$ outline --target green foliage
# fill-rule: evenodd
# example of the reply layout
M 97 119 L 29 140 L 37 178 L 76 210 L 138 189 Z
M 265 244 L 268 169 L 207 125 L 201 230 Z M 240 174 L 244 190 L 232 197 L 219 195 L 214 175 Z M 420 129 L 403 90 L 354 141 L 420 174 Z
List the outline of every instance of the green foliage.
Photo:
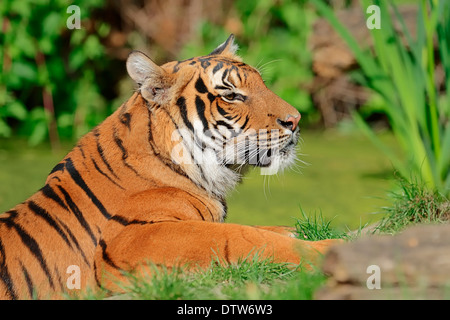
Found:
M 303 217 L 297 219 L 295 226 L 299 239 L 304 240 L 313 241 L 329 239 L 346 239 L 346 234 L 342 232 L 337 231 L 331 227 L 332 220 L 326 221 L 322 214 L 323 213 L 316 214 L 309 216 L 300 207 L 300 211 Z
M 423 183 L 416 181 L 409 182 L 403 179 L 399 179 L 400 190 L 391 193 L 392 201 L 392 206 L 384 208 L 387 213 L 379 223 L 374 231 L 380 233 L 387 233 L 394 234 L 402 230 L 408 225 L 420 223 L 437 223 L 449 221 L 450 216 L 450 202 L 436 192 L 431 191 L 424 187 Z
M 35 145 L 47 139 L 49 132 L 57 140 L 59 136 L 75 138 L 86 132 L 104 118 L 106 103 L 100 92 L 95 76 L 108 66 L 104 48 L 101 43 L 101 37 L 107 34 L 109 27 L 100 21 L 90 19 L 93 12 L 103 4 L 103 0 L 77 0 L 76 5 L 80 7 L 81 29 L 68 29 L 66 22 L 72 13 L 67 13 L 67 9 L 73 1 L 63 0 L 46 1 L 42 0 L 2 0 L 0 6 L 0 63 L 0 136 L 7 137 L 12 135 L 13 129 L 17 128 L 17 132 L 28 136 L 30 144 Z
M 277 263 L 267 259 L 248 258 L 236 264 L 224 265 L 214 262 L 208 269 L 193 273 L 182 267 L 168 269 L 163 267 L 157 267 L 151 264 L 149 269 L 151 274 L 139 275 L 127 274 L 129 283 L 123 287 L 126 299 L 163 300 L 173 300 L 177 299 L 190 300 L 196 299 L 211 300 L 218 299 L 222 300 L 263 299 L 283 299 L 287 300 L 300 299 L 312 299 L 315 290 L 324 283 L 325 277 L 322 273 L 316 270 L 301 271 L 287 264 Z M 103 298 L 105 294 L 99 293 L 98 297 Z
M 350 34 L 336 18 L 331 9 L 319 0 L 313 0 L 316 6 L 348 44 L 361 67 L 364 76 L 359 78 L 360 82 L 377 93 L 382 101 L 378 106 L 388 117 L 393 131 L 404 152 L 403 157 L 380 141 L 373 131 L 362 119 L 359 115 L 355 114 L 356 121 L 368 136 L 389 156 L 394 166 L 405 179 L 416 175 L 430 188 L 438 191 L 445 195 L 450 195 L 450 37 L 450 2 L 443 0 L 438 1 L 422 0 L 418 6 L 416 39 L 413 39 L 395 5 L 388 5 L 386 1 L 374 1 L 380 7 L 381 29 L 371 29 L 374 55 L 367 53 L 356 42 Z M 436 77 L 438 61 L 440 61 L 444 78 L 443 88 L 438 88 Z M 394 13 L 401 26 L 401 32 L 396 31 L 389 10 Z M 365 1 L 363 7 L 367 8 L 373 2 Z M 434 51 L 434 42 L 438 50 Z
M 271 89 L 281 97 L 298 109 L 302 114 L 302 120 L 317 116 L 308 93 L 301 88 L 312 79 L 311 63 L 311 54 L 307 47 L 307 39 L 311 29 L 312 22 L 315 16 L 313 11 L 306 5 L 306 1 L 290 0 L 275 1 L 267 0 L 258 1 L 236 0 L 235 7 L 237 18 L 229 23 L 235 25 L 237 41 L 240 47 L 239 53 L 244 56 L 244 61 L 254 66 L 260 70 L 263 78 Z M 206 54 L 212 51 L 221 41 L 225 41 L 231 31 L 222 26 L 215 25 L 210 22 L 203 22 L 199 28 L 199 37 L 185 47 L 182 56 L 188 57 L 195 56 L 202 52 Z

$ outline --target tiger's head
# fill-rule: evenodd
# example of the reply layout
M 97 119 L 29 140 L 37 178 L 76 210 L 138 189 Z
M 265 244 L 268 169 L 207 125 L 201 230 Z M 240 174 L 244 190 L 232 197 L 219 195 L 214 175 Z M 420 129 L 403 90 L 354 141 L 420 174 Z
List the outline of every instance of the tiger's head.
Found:
M 243 168 L 253 165 L 262 168 L 264 174 L 272 174 L 287 167 L 294 162 L 296 155 L 295 146 L 299 137 L 299 127 L 300 113 L 294 108 L 267 88 L 258 70 L 242 62 L 241 58 L 236 55 L 237 46 L 234 42 L 234 35 L 231 36 L 208 55 L 180 61 L 175 61 L 159 66 L 144 54 L 135 50 L 128 56 L 127 69 L 130 76 L 138 85 L 138 90 L 144 99 L 153 117 L 152 125 L 161 141 L 157 147 L 161 153 L 168 157 L 182 169 L 190 179 L 213 195 L 222 197 L 240 181 Z

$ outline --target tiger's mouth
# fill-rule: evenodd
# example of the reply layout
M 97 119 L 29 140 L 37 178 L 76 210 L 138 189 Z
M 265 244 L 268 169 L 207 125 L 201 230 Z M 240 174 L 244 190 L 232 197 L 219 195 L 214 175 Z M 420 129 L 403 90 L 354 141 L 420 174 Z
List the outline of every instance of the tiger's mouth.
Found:
M 275 162 L 279 163 L 279 165 L 283 165 L 285 161 L 286 161 L 291 157 L 295 156 L 295 150 L 296 142 L 292 141 L 288 141 L 285 146 L 277 150 L 272 151 L 270 156 L 262 157 L 260 161 L 257 162 L 255 166 L 264 168 L 269 167 Z
M 279 170 L 283 170 L 291 165 L 297 157 L 296 148 L 300 135 L 299 130 L 296 130 L 293 134 L 281 137 L 277 140 L 272 141 L 268 146 L 261 146 L 259 148 L 247 150 L 247 153 L 251 155 L 247 160 L 249 165 L 256 167 L 269 169 L 270 174 L 276 174 Z
M 295 152 L 295 147 L 296 147 L 300 138 L 300 131 L 298 128 L 291 136 L 288 140 L 286 144 L 280 151 L 280 153 L 285 154 L 289 152 L 293 152 L 290 150 L 294 150 Z

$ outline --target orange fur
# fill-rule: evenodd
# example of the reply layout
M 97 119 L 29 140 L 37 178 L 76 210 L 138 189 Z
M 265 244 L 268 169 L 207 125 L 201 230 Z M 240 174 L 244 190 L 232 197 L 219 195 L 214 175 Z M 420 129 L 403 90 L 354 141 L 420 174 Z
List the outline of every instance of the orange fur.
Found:
M 198 163 L 174 161 L 173 150 L 181 145 L 193 156 L 195 148 L 211 158 L 213 148 L 205 142 L 189 145 L 185 137 L 205 134 L 207 125 L 224 143 L 232 140 L 226 136 L 234 132 L 238 139 L 251 129 L 281 130 L 280 137 L 276 139 L 270 134 L 259 134 L 249 137 L 255 141 L 269 141 L 270 145 L 265 150 L 266 164 L 260 159 L 256 165 L 272 166 L 267 150 L 280 150 L 279 162 L 283 164 L 291 159 L 298 134 L 296 123 L 299 119 L 298 112 L 268 89 L 255 69 L 241 62 L 235 54 L 235 47 L 232 36 L 210 55 L 179 62 L 171 62 L 159 67 L 143 54 L 134 52 L 130 56 L 127 65 L 130 75 L 139 85 L 138 91 L 114 113 L 92 131 L 79 140 L 77 145 L 50 173 L 43 188 L 28 199 L 0 216 L 0 299 L 49 298 L 61 297 L 64 292 L 74 293 L 66 285 L 68 267 L 74 265 L 80 268 L 81 288 L 109 285 L 104 280 L 104 271 L 117 275 L 123 270 L 133 271 L 147 261 L 170 267 L 184 263 L 201 267 L 208 266 L 216 254 L 224 263 L 234 263 L 254 250 L 264 249 L 263 256 L 286 262 L 298 263 L 303 262 L 312 263 L 333 241 L 306 242 L 291 237 L 293 229 L 281 227 L 254 227 L 222 223 L 226 215 L 225 194 L 240 181 L 242 165 L 236 166 L 220 163 Z M 180 130 L 187 132 L 175 138 L 173 134 Z

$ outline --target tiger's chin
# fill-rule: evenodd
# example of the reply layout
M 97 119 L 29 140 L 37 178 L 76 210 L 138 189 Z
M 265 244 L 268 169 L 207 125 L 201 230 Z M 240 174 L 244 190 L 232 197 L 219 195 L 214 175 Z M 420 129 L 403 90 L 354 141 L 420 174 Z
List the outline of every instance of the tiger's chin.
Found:
M 296 143 L 290 143 L 284 147 L 280 150 L 272 155 L 266 162 L 262 161 L 258 162 L 256 166 L 257 167 L 261 168 L 261 175 L 275 175 L 282 172 L 287 169 L 288 169 L 294 164 L 297 157 L 296 147 Z
M 294 165 L 297 158 L 297 150 L 296 146 L 300 136 L 299 130 L 297 129 L 294 134 L 287 139 L 285 141 L 281 148 L 272 148 L 270 152 L 265 153 L 266 156 L 258 160 L 255 166 L 261 168 L 261 175 L 274 175 L 280 173 Z

